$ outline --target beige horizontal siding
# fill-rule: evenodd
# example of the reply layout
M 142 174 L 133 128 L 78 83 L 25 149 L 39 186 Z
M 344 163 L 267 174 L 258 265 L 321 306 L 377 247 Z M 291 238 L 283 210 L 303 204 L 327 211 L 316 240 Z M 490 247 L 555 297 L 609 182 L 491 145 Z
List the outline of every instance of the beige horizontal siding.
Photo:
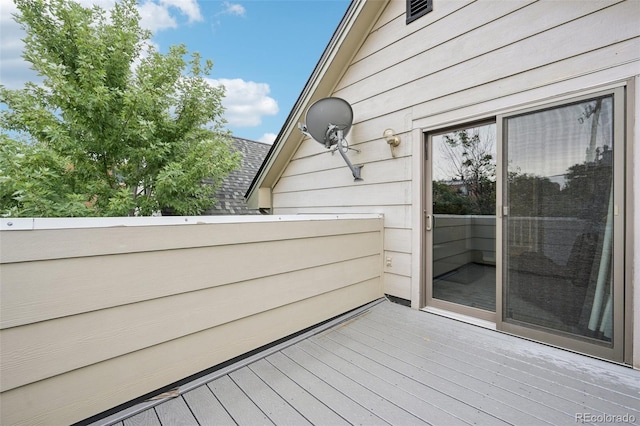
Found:
M 473 0 L 447 0 L 438 4 L 428 15 L 427 19 L 418 19 L 407 26 L 406 21 L 406 3 L 395 1 L 390 1 L 381 15 L 378 21 L 373 27 L 365 43 L 355 55 L 352 63 L 357 63 L 383 49 L 396 44 L 415 33 L 423 31 L 424 27 L 446 22 L 445 18 L 460 9 L 473 5 Z M 443 27 L 435 27 L 436 31 L 429 33 L 430 39 L 447 38 L 447 34 L 454 34 L 454 29 Z M 419 51 L 427 47 L 422 38 L 417 46 Z M 460 25 L 470 25 L 466 21 Z M 434 45 L 431 41 L 428 45 Z M 403 46 L 406 50 L 409 46 Z M 394 65 L 395 62 L 387 64 Z
M 187 334 L 213 327 L 264 311 L 311 297 L 349 285 L 377 278 L 379 274 L 379 253 L 368 256 L 286 273 L 164 297 L 83 313 L 81 322 L 74 315 L 12 328 L 0 331 L 0 339 L 4 345 L 2 364 L 0 368 L 2 391 L 88 365 L 180 337 Z M 165 323 L 163 327 L 159 330 L 157 325 Z
M 0 263 L 10 263 L 26 261 L 94 256 L 99 255 L 205 247 L 279 240 L 282 234 L 286 233 L 291 240 L 318 236 L 339 235 L 357 233 L 370 229 L 372 220 L 374 224 L 378 219 L 372 219 L 329 221 L 319 217 L 310 224 L 309 218 L 288 217 L 284 221 L 275 216 L 273 220 L 265 221 L 218 223 L 213 226 L 202 221 L 191 225 L 137 226 L 133 228 L 129 226 L 82 228 L 66 228 L 63 233 L 58 229 L 41 229 L 36 233 L 28 231 L 15 231 L 3 233 L 3 237 L 0 241 Z M 92 238 L 85 238 L 88 234 Z
M 615 51 L 615 45 L 637 37 L 636 6 L 632 0 L 607 7 L 597 13 L 593 13 L 536 33 L 537 28 L 530 26 L 528 21 L 541 12 L 522 9 L 518 20 L 511 14 L 508 19 L 486 22 L 484 35 L 480 40 L 470 33 L 463 33 L 458 37 L 437 47 L 442 51 L 441 58 L 425 46 L 423 54 L 414 56 L 376 73 L 369 73 L 357 82 L 336 90 L 335 95 L 349 100 L 357 111 L 354 116 L 360 121 L 422 103 L 431 99 L 516 75 L 547 65 L 604 48 Z M 519 25 L 524 25 L 535 33 L 516 42 L 504 43 L 501 35 L 512 32 Z M 479 55 L 476 49 L 466 47 L 470 43 L 486 46 Z M 625 62 L 620 57 L 611 57 L 608 62 Z M 386 55 L 379 54 L 378 62 L 386 61 Z M 430 27 L 426 27 L 423 39 L 430 35 Z M 453 21 L 458 22 L 454 13 L 449 18 Z M 614 23 L 617 31 L 610 31 Z M 547 2 L 546 15 L 550 15 Z M 483 2 L 478 2 L 479 6 L 487 5 Z M 574 11 L 581 8 L 576 5 Z M 592 66 L 601 67 L 601 63 Z M 592 2 L 578 2 L 588 4 Z
M 3 282 L 21 284 L 16 286 L 3 285 L 1 305 L 1 328 L 5 328 L 105 308 L 238 282 L 341 261 L 345 259 L 345 254 L 366 246 L 375 247 L 376 233 L 361 232 L 357 234 L 333 235 L 335 230 L 321 225 L 329 235 L 322 236 L 322 231 L 312 232 L 308 238 L 287 239 L 285 232 L 271 241 L 179 249 L 138 252 L 49 260 L 26 264 L 19 262 L 2 264 Z M 304 253 L 309 250 L 317 250 L 317 254 L 311 258 L 304 256 L 283 256 L 283 253 Z M 93 239 L 93 230 L 86 230 L 84 236 L 78 235 L 80 239 Z M 138 229 L 128 228 L 134 241 L 138 236 Z M 48 231 L 46 237 L 51 244 L 53 237 Z M 110 239 L 99 232 L 108 246 Z M 311 237 L 315 247 L 308 247 Z M 314 221 L 309 227 L 319 226 Z M 20 233 L 42 231 L 16 231 Z M 63 236 L 67 244 L 73 244 Z M 60 236 L 65 231 L 56 231 Z
M 393 296 L 408 300 L 411 300 L 412 289 L 411 288 L 411 277 L 399 275 L 391 273 L 385 273 L 384 278 L 384 285 L 385 293 Z
M 367 206 L 355 206 L 344 205 L 340 206 L 304 207 L 292 207 L 288 208 L 280 207 L 275 210 L 280 214 L 292 215 L 301 214 L 309 215 L 316 214 L 326 214 L 330 213 L 337 214 L 367 214 L 372 213 L 384 215 L 384 224 L 385 228 L 410 228 L 412 216 L 411 206 L 407 205 L 389 205 Z
M 570 1 L 555 2 L 552 6 L 546 1 L 516 1 L 487 3 L 480 1 L 469 4 L 446 19 L 439 19 L 431 13 L 428 18 L 416 22 L 425 24 L 417 32 L 412 25 L 405 26 L 402 18 L 397 18 L 377 32 L 389 31 L 391 27 L 396 29 L 393 42 L 380 40 L 378 44 L 367 49 L 368 56 L 358 55 L 346 75 L 342 80 L 338 89 L 348 86 L 368 77 L 390 69 L 395 63 L 411 68 L 411 61 L 426 62 L 426 55 L 431 66 L 424 72 L 417 71 L 405 77 L 406 81 L 412 81 L 436 70 L 448 68 L 467 58 L 477 57 L 488 54 L 501 47 L 511 45 L 539 35 L 556 27 L 561 27 L 567 23 L 613 5 L 613 1 L 592 1 L 575 3 Z M 452 18 L 456 20 L 455 29 L 450 26 Z M 496 37 L 496 31 L 500 31 L 500 37 Z M 424 43 L 425 38 L 429 40 L 428 45 Z M 379 60 L 382 56 L 386 61 Z
M 640 38 L 626 41 L 610 47 L 601 49 L 582 55 L 569 58 L 518 74 L 461 91 L 447 94 L 442 94 L 413 108 L 416 125 L 427 127 L 434 125 L 467 118 L 472 119 L 479 116 L 487 116 L 488 112 L 497 113 L 507 109 L 525 105 L 531 105 L 532 101 L 546 100 L 556 98 L 561 95 L 579 93 L 587 89 L 626 79 L 638 72 L 640 61 L 637 54 L 640 50 Z M 607 65 L 613 57 L 616 61 L 615 65 Z
M 2 393 L 2 424 L 16 425 L 51 424 L 68 424 L 117 405 L 129 399 L 133 398 L 243 353 L 324 320 L 326 315 L 334 316 L 351 309 L 353 303 L 364 304 L 379 297 L 378 279 L 345 288 L 341 291 L 328 293 L 271 311 L 260 313 L 242 320 L 196 333 L 101 363 Z
M 384 271 L 388 273 L 393 273 L 397 275 L 405 276 L 409 277 L 411 274 L 410 267 L 411 269 L 411 258 L 410 254 L 391 251 L 388 250 L 384 252 L 385 258 L 385 264 Z M 386 266 L 389 259 L 391 260 L 391 266 Z
M 383 213 L 385 217 L 385 241 L 389 232 L 392 237 L 386 250 L 398 253 L 398 264 L 393 269 L 385 268 L 383 281 L 385 293 L 408 299 L 406 292 L 396 292 L 397 286 L 386 286 L 388 274 L 399 274 L 405 277 L 410 277 L 410 264 L 406 263 L 409 258 L 411 239 L 410 233 L 404 232 L 401 237 L 396 231 L 409 229 L 411 225 L 411 182 L 412 176 L 411 141 L 406 138 L 396 150 L 396 158 L 392 157 L 388 144 L 381 138 L 382 130 L 371 141 L 352 145 L 362 152 L 349 151 L 348 155 L 354 164 L 366 164 L 361 173 L 363 181 L 355 182 L 343 160 L 337 153 L 332 154 L 315 141 L 308 139 L 303 142 L 273 191 L 274 209 L 275 214 L 285 214 L 310 212 L 317 213 L 345 213 L 349 212 L 368 213 Z M 350 133 L 348 139 L 358 141 L 362 140 L 357 133 Z
M 402 182 L 394 182 L 372 185 L 360 184 L 356 186 L 343 187 L 273 194 L 274 202 L 282 208 L 291 207 L 319 207 L 336 204 L 340 205 L 363 206 L 392 205 L 403 205 L 410 204 L 411 188 L 411 181 L 404 181 Z M 342 169 L 341 173 L 346 173 Z
M 346 167 L 344 163 L 340 157 L 341 164 L 339 170 L 336 168 L 329 169 L 290 176 L 282 177 L 274 194 L 299 191 L 301 187 L 306 190 L 334 188 L 340 187 L 353 186 L 353 179 L 351 173 Z M 366 168 L 361 170 L 361 176 L 365 181 L 357 185 L 359 186 L 402 181 L 409 181 L 411 177 L 411 157 L 398 158 L 394 161 L 380 161 L 367 163 Z
M 305 139 L 300 146 L 287 169 L 283 172 L 283 176 L 293 175 L 331 168 L 344 167 L 345 165 L 339 153 L 333 153 L 322 145 L 310 139 Z M 354 164 L 384 161 L 392 159 L 389 147 L 382 138 L 383 129 L 377 129 L 373 134 L 365 136 L 361 133 L 362 127 L 356 127 L 353 133 L 349 133 L 346 138 L 350 142 L 349 146 L 360 150 L 360 152 L 348 151 L 348 156 Z M 402 144 L 395 149 L 396 159 L 411 155 L 411 151 L 406 148 L 406 144 Z M 394 127 L 386 120 L 379 122 L 380 126 Z
M 208 224 L 167 227 L 134 227 L 15 231 L 2 231 L 2 312 L 0 379 L 1 424 L 59 424 L 76 422 L 380 297 L 382 260 L 382 217 L 239 224 Z M 13 252 L 12 245 L 20 246 L 21 239 L 33 245 L 33 254 L 24 246 Z M 182 233 L 193 236 L 195 248 L 182 247 L 189 241 Z M 209 236 L 210 246 L 205 237 L 192 234 L 194 230 Z M 61 246 L 59 255 L 47 247 Z M 22 250 L 25 262 L 15 254 Z M 84 244 L 86 256 L 77 249 Z
M 388 13 L 381 18 L 392 20 L 377 31 L 377 36 L 357 56 L 336 90 L 341 89 L 378 74 L 389 74 L 392 68 L 399 66 L 411 67 L 412 62 L 426 63 L 425 58 L 429 55 L 429 67 L 427 72 L 435 67 L 444 69 L 460 56 L 451 54 L 454 49 L 467 52 L 472 55 L 479 55 L 490 50 L 497 42 L 501 45 L 508 44 L 509 34 L 501 35 L 500 40 L 487 41 L 483 31 L 488 31 L 487 23 L 503 17 L 529 4 L 532 0 L 497 2 L 489 5 L 480 1 L 464 5 L 447 3 L 449 7 L 445 10 L 439 7 L 434 9 L 426 18 L 417 20 L 411 25 L 405 25 L 405 15 L 397 16 L 393 12 L 399 9 L 404 10 L 404 5 L 391 2 Z M 414 80 L 417 69 L 408 76 L 395 78 L 405 78 L 407 82 Z M 451 27 L 451 19 L 456 19 L 456 27 Z
M 385 228 L 384 237 L 384 248 L 391 251 L 409 254 L 412 252 L 411 239 L 412 237 L 410 229 L 402 228 L 392 228 L 388 227 L 390 228 Z

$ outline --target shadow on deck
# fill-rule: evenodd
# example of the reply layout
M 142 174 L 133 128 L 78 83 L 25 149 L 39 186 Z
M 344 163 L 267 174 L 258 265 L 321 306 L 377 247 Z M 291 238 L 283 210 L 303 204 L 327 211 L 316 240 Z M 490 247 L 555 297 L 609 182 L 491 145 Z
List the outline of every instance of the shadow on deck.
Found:
M 180 388 L 176 396 L 143 403 L 99 421 L 94 424 L 141 425 L 244 425 L 265 424 L 288 425 L 388 424 L 397 425 L 424 424 L 446 425 L 467 424 L 563 425 L 586 423 L 635 423 L 640 421 L 640 371 L 591 358 L 394 304 L 388 301 L 375 302 L 330 323 L 322 329 L 318 329 L 220 370 Z

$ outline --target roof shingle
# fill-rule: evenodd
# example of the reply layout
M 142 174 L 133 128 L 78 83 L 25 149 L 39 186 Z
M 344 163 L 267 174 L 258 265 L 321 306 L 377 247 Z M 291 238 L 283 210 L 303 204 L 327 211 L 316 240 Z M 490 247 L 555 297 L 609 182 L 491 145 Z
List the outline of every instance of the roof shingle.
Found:
M 203 215 L 247 215 L 260 214 L 259 210 L 255 209 L 249 209 L 244 198 L 246 191 L 254 178 L 272 145 L 264 143 L 235 137 L 233 137 L 234 148 L 242 154 L 241 166 L 226 177 L 218 191 L 213 195 L 216 199 L 215 204 L 204 212 Z

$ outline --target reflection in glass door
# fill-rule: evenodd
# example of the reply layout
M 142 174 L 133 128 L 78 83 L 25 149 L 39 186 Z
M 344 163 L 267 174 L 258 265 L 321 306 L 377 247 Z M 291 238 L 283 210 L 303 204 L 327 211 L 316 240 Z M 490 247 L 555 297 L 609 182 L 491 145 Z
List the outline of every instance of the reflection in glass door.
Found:
M 621 308 L 614 286 L 614 222 L 617 208 L 614 198 L 614 155 L 619 148 L 614 141 L 614 96 L 608 95 L 561 106 L 504 118 L 504 215 L 502 219 L 503 244 L 503 318 L 506 323 L 517 324 L 605 347 L 613 347 L 615 316 Z
M 489 318 L 493 319 L 496 303 L 496 220 L 495 216 L 496 184 L 496 131 L 495 122 L 460 129 L 430 136 L 428 145 L 430 149 L 428 172 L 431 189 L 428 199 L 427 220 L 427 240 L 433 249 L 428 251 L 431 272 L 430 305 L 482 317 L 481 310 L 493 313 Z

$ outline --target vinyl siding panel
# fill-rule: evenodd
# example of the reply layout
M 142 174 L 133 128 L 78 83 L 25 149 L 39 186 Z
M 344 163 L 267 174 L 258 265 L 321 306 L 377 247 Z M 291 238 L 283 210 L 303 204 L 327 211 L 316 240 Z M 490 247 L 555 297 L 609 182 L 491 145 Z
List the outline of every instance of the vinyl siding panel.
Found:
M 199 372 L 203 370 L 381 297 L 382 251 L 382 217 L 293 218 L 274 217 L 263 223 L 243 222 L 252 235 L 240 230 L 237 223 L 214 223 L 194 225 L 2 231 L 2 254 L 0 262 L 2 268 L 0 350 L 1 424 L 69 424 L 91 416 Z M 193 247 L 188 247 L 188 236 L 193 239 Z
M 421 61 L 416 57 L 336 92 L 335 95 L 350 99 L 355 109 L 361 101 L 356 118 L 363 120 L 383 115 L 387 112 L 414 106 L 435 98 L 445 97 L 453 93 L 462 92 L 487 84 L 498 84 L 506 95 L 540 85 L 575 76 L 577 69 L 560 63 L 552 81 L 536 79 L 537 74 L 528 72 L 581 56 L 604 54 L 605 61 L 595 61 L 591 58 L 581 62 L 580 75 L 602 69 L 605 64 L 607 68 L 636 60 L 638 44 L 636 22 L 638 3 L 631 1 L 609 7 L 601 11 L 544 32 L 516 43 L 497 48 L 481 56 L 465 51 L 470 57 L 463 61 L 458 60 L 455 65 L 442 67 L 428 55 Z M 494 28 L 494 34 L 500 34 L 509 28 Z M 616 24 L 616 31 L 611 31 L 612 22 Z M 449 56 L 456 52 L 454 48 L 448 51 Z M 558 43 L 558 40 L 572 40 L 565 43 Z M 494 40 L 502 39 L 494 36 Z
M 380 253 L 358 258 L 301 270 L 194 291 L 84 313 L 81 322 L 74 316 L 67 316 L 0 331 L 0 336 L 6 348 L 1 368 L 3 391 L 120 355 L 154 345 L 249 316 L 256 312 L 266 311 L 329 291 L 337 290 L 345 285 L 344 270 L 349 271 L 346 281 L 349 285 L 376 278 L 379 273 Z M 327 250 L 349 252 L 350 246 L 325 246 Z M 160 322 L 166 323 L 161 329 L 157 329 Z M 201 300 L 208 300 L 208 304 L 201 304 Z M 374 248 L 377 242 L 370 241 Z M 257 286 L 261 292 L 254 291 Z M 301 281 L 307 285 L 300 286 Z
M 280 214 L 293 215 L 304 214 L 308 215 L 317 214 L 366 214 L 366 212 L 380 214 L 384 215 L 384 223 L 385 229 L 390 227 L 395 228 L 411 228 L 412 215 L 411 206 L 407 205 L 395 206 L 386 206 L 336 206 L 314 207 L 302 207 L 280 208 Z
M 375 43 L 367 44 L 367 50 L 362 48 L 336 90 L 355 84 L 364 79 L 386 73 L 391 74 L 393 69 L 399 65 L 410 67 L 410 61 L 426 62 L 424 58 L 429 56 L 429 66 L 444 68 L 447 64 L 440 61 L 455 61 L 456 55 L 451 55 L 451 48 L 457 48 L 466 52 L 473 52 L 476 42 L 469 40 L 464 44 L 465 34 L 478 29 L 487 27 L 487 23 L 510 13 L 530 3 L 530 0 L 518 1 L 494 2 L 489 4 L 485 2 L 459 2 L 455 4 L 446 3 L 452 7 L 445 13 L 438 8 L 433 11 L 440 11 L 439 16 L 434 16 L 433 13 L 416 21 L 417 26 L 405 25 L 401 16 L 395 17 L 396 13 L 391 13 L 400 9 L 405 5 L 390 2 L 388 17 L 393 20 L 378 31 L 394 39 L 378 37 Z M 405 76 L 396 76 L 411 82 L 416 77 Z M 457 26 L 451 27 L 452 19 L 456 21 Z M 481 53 L 488 46 L 481 44 Z M 456 41 L 462 46 L 455 45 Z M 385 62 L 379 59 L 386 58 Z
M 283 174 L 281 179 L 292 176 L 330 169 L 342 169 L 346 166 L 339 153 L 333 153 L 322 145 L 310 139 L 305 140 Z M 356 133 L 351 133 L 347 136 L 350 146 L 362 152 L 349 151 L 348 155 L 353 164 L 374 164 L 379 163 L 394 164 L 402 159 L 406 162 L 406 157 L 410 157 L 411 151 L 401 144 L 395 151 L 396 155 L 395 161 L 390 162 L 391 153 L 387 143 L 381 144 L 379 139 L 383 136 L 381 131 L 379 134 L 371 135 L 375 140 L 362 143 L 363 135 Z M 370 179 L 376 178 L 377 173 L 362 168 L 362 174 L 367 173 Z M 346 177 L 342 181 L 352 184 L 353 180 L 348 172 Z M 276 191 L 281 191 L 280 182 Z M 411 170 L 408 165 L 401 168 Z M 387 182 L 394 178 L 387 178 Z M 392 169 L 400 168 L 396 166 Z
M 280 194 L 298 191 L 300 187 L 308 190 L 317 189 L 329 189 L 333 188 L 353 186 L 353 179 L 348 171 L 345 179 L 345 169 L 339 165 L 331 164 L 332 168 L 316 171 L 310 171 L 314 168 L 319 166 L 310 159 L 297 160 L 298 163 L 303 162 L 311 166 L 307 172 L 302 174 L 285 176 L 282 177 L 274 194 Z M 402 182 L 409 181 L 411 177 L 411 157 L 396 158 L 395 162 L 387 161 L 382 161 L 368 162 L 366 165 L 366 171 L 363 167 L 361 174 L 367 185 L 394 182 Z M 346 165 L 340 156 L 339 160 L 342 166 Z M 352 156 L 352 161 L 357 161 L 356 156 Z M 299 167 L 297 163 L 295 167 Z
M 411 230 L 404 228 L 391 228 L 389 227 L 385 229 L 384 238 L 384 245 L 385 249 L 397 252 L 409 254 L 412 252 L 411 241 Z
M 534 68 L 595 50 L 637 37 L 636 22 L 637 4 L 633 0 L 616 4 L 592 2 L 539 2 L 498 19 L 485 22 L 478 19 L 472 15 L 507 7 L 511 10 L 524 2 L 485 2 L 479 1 L 439 22 L 445 27 L 437 31 L 430 26 L 425 27 L 409 41 L 414 47 L 407 52 L 401 42 L 396 42 L 370 56 L 366 64 L 355 63 L 348 70 L 334 94 L 349 99 L 352 104 L 385 93 L 397 100 L 403 101 L 407 98 L 398 98 L 393 89 L 409 89 L 443 74 L 450 78 L 456 77 L 455 84 L 436 86 L 441 91 L 449 91 L 455 87 L 459 90 L 480 83 L 496 80 Z M 484 23 L 474 31 L 466 32 L 465 22 Z M 414 101 L 432 97 L 430 91 L 412 96 Z M 553 21 L 557 9 L 566 20 Z M 431 44 L 434 37 L 447 37 L 443 42 Z M 596 4 L 603 6 L 601 10 L 593 11 Z M 511 39 L 526 29 L 520 38 Z M 418 47 L 422 48 L 419 54 L 412 52 Z M 612 22 L 616 24 L 616 31 L 611 31 Z M 463 15 L 463 11 L 468 11 L 470 16 Z
M 378 21 L 373 27 L 367 39 L 366 43 L 362 45 L 354 57 L 353 62 L 355 64 L 364 59 L 385 48 L 395 44 L 407 37 L 420 31 L 425 27 L 441 21 L 449 15 L 473 3 L 473 1 L 467 0 L 447 0 L 435 5 L 433 11 L 428 14 L 428 16 L 417 20 L 407 25 L 405 19 L 406 3 L 400 2 L 390 1 L 381 15 Z M 431 38 L 439 36 L 436 34 L 429 34 Z M 440 26 L 437 30 L 443 30 Z M 452 29 L 447 29 L 448 33 Z M 422 49 L 418 47 L 418 52 Z M 392 66 L 395 62 L 389 64 Z
M 411 288 L 411 278 L 408 276 L 404 276 L 391 273 L 385 273 L 384 280 L 385 289 L 385 293 L 397 297 L 408 300 L 411 300 L 412 289 Z
M 405 205 L 410 204 L 411 186 L 411 181 L 402 181 L 400 182 L 392 182 L 368 185 L 364 184 L 340 187 L 282 193 L 274 193 L 273 197 L 276 204 L 283 207 L 321 207 L 329 205 L 339 199 L 341 205 L 360 206 L 395 205 Z M 345 173 L 341 168 L 340 172 Z
M 564 25 L 574 20 L 578 20 L 574 25 L 580 26 L 584 25 L 580 20 L 601 9 L 612 6 L 612 1 L 590 1 L 580 4 L 570 1 L 559 1 L 551 5 L 546 1 L 527 1 L 489 2 L 480 1 L 471 3 L 455 11 L 444 19 L 438 19 L 430 15 L 422 19 L 426 25 L 419 30 L 406 34 L 410 27 L 396 29 L 397 40 L 389 44 L 381 44 L 372 52 L 366 56 L 357 55 L 352 65 L 338 87 L 337 91 L 367 78 L 379 78 L 386 75 L 395 77 L 383 88 L 396 86 L 398 81 L 410 82 L 439 70 L 446 69 L 471 58 L 495 54 L 500 48 L 517 45 L 526 46 L 527 38 L 535 44 L 535 39 L 547 31 L 546 37 L 556 38 L 555 30 L 562 30 Z M 398 65 L 406 67 L 409 74 L 393 75 L 393 68 Z M 413 69 L 414 63 L 420 63 L 425 69 Z M 588 37 L 583 43 L 589 46 L 592 41 Z M 450 26 L 453 19 L 456 23 L 455 27 Z M 564 29 L 573 33 L 572 27 Z M 402 26 L 401 18 L 396 21 Z M 607 16 L 602 24 L 606 25 Z
M 624 80 L 637 73 L 640 67 L 640 61 L 637 53 L 640 49 L 640 40 L 632 39 L 609 49 L 603 49 L 550 64 L 519 74 L 454 93 L 439 96 L 420 105 L 416 105 L 413 110 L 417 125 L 429 126 L 467 117 L 487 116 L 487 111 L 497 112 L 522 105 L 529 105 L 533 102 L 557 97 L 564 94 L 572 94 L 609 83 Z M 611 66 L 602 66 L 613 57 L 621 61 Z

